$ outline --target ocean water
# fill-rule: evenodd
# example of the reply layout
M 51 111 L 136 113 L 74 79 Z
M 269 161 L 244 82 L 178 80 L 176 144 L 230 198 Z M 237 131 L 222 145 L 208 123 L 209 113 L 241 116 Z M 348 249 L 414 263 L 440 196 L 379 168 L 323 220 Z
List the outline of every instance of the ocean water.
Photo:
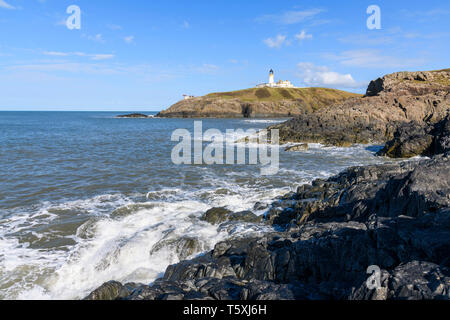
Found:
M 177 142 L 171 142 L 171 134 L 175 129 L 184 128 L 193 132 L 194 119 L 116 119 L 117 112 L 0 112 L 0 299 L 80 299 L 106 281 L 112 280 L 150 283 L 162 275 L 169 265 L 212 249 L 217 242 L 229 238 L 270 231 L 270 227 L 245 223 L 236 223 L 223 227 L 213 226 L 199 219 L 205 211 L 213 207 L 225 207 L 236 211 L 251 210 L 256 202 L 271 203 L 275 198 L 317 178 L 326 178 L 350 166 L 380 163 L 386 160 L 374 156 L 377 147 L 360 145 L 349 148 L 328 148 L 313 144 L 308 151 L 294 153 L 280 152 L 280 172 L 273 176 L 260 176 L 260 166 L 244 165 L 173 165 L 170 152 Z M 282 121 L 278 119 L 205 119 L 202 128 L 230 129 L 261 129 Z

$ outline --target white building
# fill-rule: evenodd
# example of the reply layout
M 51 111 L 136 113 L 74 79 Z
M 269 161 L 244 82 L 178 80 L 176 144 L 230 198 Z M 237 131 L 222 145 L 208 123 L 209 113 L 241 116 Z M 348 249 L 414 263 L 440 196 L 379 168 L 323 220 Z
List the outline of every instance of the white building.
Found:
M 284 80 L 279 80 L 279 81 L 275 83 L 274 76 L 274 71 L 272 70 L 270 70 L 269 75 L 269 83 L 265 83 L 257 85 L 256 87 L 259 88 L 263 88 L 267 87 L 274 88 L 295 88 L 295 86 L 288 80 L 282 81 Z
M 183 96 L 185 101 L 186 100 L 187 100 L 195 98 L 195 96 L 189 95 L 184 94 Z

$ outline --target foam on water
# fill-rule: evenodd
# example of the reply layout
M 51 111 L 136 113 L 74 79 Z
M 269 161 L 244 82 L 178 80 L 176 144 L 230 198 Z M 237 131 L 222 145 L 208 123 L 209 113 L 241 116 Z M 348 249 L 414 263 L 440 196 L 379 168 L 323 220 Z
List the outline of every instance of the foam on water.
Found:
M 235 223 L 220 227 L 211 225 L 199 219 L 211 207 L 226 207 L 234 211 L 251 210 L 256 202 L 270 203 L 277 197 L 317 178 L 327 178 L 349 166 L 379 163 L 386 160 L 373 157 L 373 152 L 363 145 L 350 148 L 330 148 L 311 143 L 308 150 L 294 153 L 280 152 L 281 166 L 278 174 L 270 177 L 260 177 L 258 166 L 200 166 L 170 167 L 170 146 L 155 140 L 152 148 L 161 148 L 150 154 L 143 154 L 142 143 L 148 143 L 145 139 L 133 146 L 136 137 L 135 126 L 143 126 L 138 133 L 144 137 L 151 136 L 166 142 L 170 134 L 161 138 L 157 135 L 159 127 L 152 133 L 148 133 L 148 122 L 121 121 L 117 122 L 112 119 L 96 119 L 100 121 L 113 121 L 114 126 L 101 137 L 97 131 L 88 136 L 101 140 L 88 144 L 84 138 L 77 146 L 77 150 L 86 147 L 78 179 L 72 178 L 76 171 L 63 172 L 57 177 L 62 182 L 52 187 L 65 195 L 65 188 L 83 190 L 74 198 L 61 199 L 48 193 L 42 202 L 32 202 L 0 212 L 0 299 L 81 299 L 107 280 L 150 283 L 162 275 L 168 265 L 210 250 L 218 242 L 228 238 L 270 231 L 270 227 L 246 223 Z M 105 141 L 112 139 L 107 152 L 111 157 L 105 159 L 103 154 L 91 162 L 93 144 L 97 151 L 105 150 Z M 270 122 L 282 122 L 277 120 L 243 120 L 261 124 L 260 129 Z M 58 180 L 50 174 L 43 184 L 51 184 Z M 50 159 L 43 164 L 54 169 L 54 161 Z M 180 120 L 173 120 L 178 125 L 182 127 L 186 124 Z M 101 183 L 92 187 L 98 180 L 109 186 L 103 188 Z M 151 123 L 155 126 L 161 121 L 155 118 Z M 154 156 L 149 166 L 147 156 Z M 58 145 L 65 148 L 66 139 Z M 98 162 L 107 167 L 96 168 Z M 117 125 L 124 126 L 121 131 L 116 129 Z M 72 150 L 65 150 L 69 156 L 73 154 Z M 141 163 L 135 157 L 142 154 Z M 18 135 L 16 131 L 12 131 L 11 137 Z M 49 153 L 44 150 L 41 157 Z M 30 139 L 36 139 L 34 132 Z M 23 176 L 23 181 L 31 177 Z M 50 141 L 46 135 L 44 141 Z M 263 210 L 254 213 L 263 214 Z M 173 122 L 162 122 L 167 125 Z
M 286 121 L 287 120 L 281 120 L 263 119 L 253 119 L 249 120 L 244 120 L 245 122 L 255 124 L 273 124 L 282 123 Z
M 218 242 L 230 237 L 267 231 L 269 228 L 248 224 L 238 224 L 230 228 L 219 228 L 199 219 L 205 211 L 212 207 L 226 207 L 237 211 L 251 209 L 256 201 L 271 199 L 284 193 L 286 189 L 269 189 L 251 194 L 249 188 L 241 188 L 222 180 L 223 187 L 219 190 L 214 188 L 183 193 L 181 189 L 166 189 L 156 192 L 150 192 L 146 195 L 150 200 L 144 203 L 136 203 L 125 197 L 117 195 L 104 195 L 89 199 L 68 202 L 52 206 L 46 202 L 36 214 L 15 214 L 0 222 L 0 248 L 2 253 L 0 257 L 0 268 L 1 298 L 12 299 L 75 299 L 82 298 L 105 281 L 114 280 L 125 282 L 133 282 L 150 283 L 162 275 L 167 266 L 189 257 L 180 254 L 185 248 L 187 238 L 191 256 L 210 250 Z M 76 244 L 55 250 L 45 250 L 30 248 L 27 243 L 21 243 L 9 235 L 12 231 L 34 229 L 39 225 L 52 224 L 59 216 L 48 213 L 59 209 L 80 210 L 91 217 L 78 228 L 76 234 L 68 237 L 73 239 Z M 48 233 L 34 235 L 38 237 L 50 237 Z M 204 201 L 187 200 L 199 198 Z

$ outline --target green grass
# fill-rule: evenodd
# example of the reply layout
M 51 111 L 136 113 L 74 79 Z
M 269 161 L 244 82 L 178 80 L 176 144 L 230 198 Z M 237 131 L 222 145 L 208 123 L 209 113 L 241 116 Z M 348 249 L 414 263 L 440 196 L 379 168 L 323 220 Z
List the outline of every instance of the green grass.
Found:
M 445 69 L 437 70 L 431 71 L 434 72 L 450 72 L 450 68 Z
M 298 100 L 303 101 L 306 103 L 318 100 L 332 100 L 339 99 L 337 100 L 360 96 L 360 95 L 339 90 L 324 88 L 253 88 L 230 92 L 214 93 L 206 95 L 204 98 L 238 99 L 247 102 L 258 102 L 262 101 L 277 102 L 284 100 Z

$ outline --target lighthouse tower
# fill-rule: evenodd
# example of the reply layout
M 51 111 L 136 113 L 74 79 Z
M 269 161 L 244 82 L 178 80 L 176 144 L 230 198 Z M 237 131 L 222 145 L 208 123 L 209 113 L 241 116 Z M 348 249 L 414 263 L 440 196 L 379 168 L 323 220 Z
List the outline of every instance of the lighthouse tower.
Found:
M 274 76 L 274 72 L 271 68 L 269 75 L 269 85 L 271 86 L 275 85 Z

